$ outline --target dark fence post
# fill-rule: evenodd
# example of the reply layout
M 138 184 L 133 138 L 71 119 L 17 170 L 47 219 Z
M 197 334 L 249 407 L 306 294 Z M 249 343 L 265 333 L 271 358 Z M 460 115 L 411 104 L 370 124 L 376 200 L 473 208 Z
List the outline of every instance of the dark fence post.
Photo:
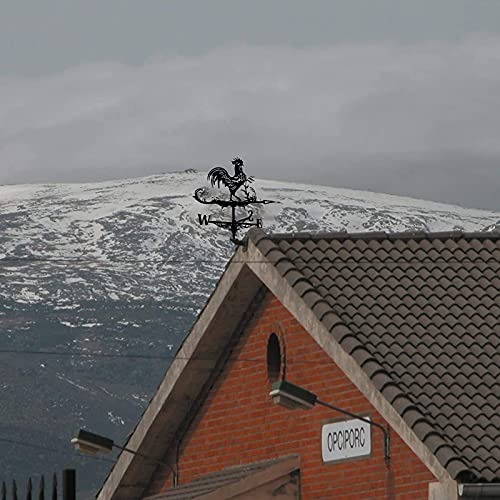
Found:
M 64 469 L 63 472 L 63 500 L 76 500 L 76 473 L 75 469 Z
M 62 475 L 62 500 L 76 500 L 76 473 L 75 469 L 64 469 Z M 50 496 L 51 500 L 58 500 L 59 496 L 57 474 L 54 472 L 52 480 L 52 493 Z M 39 482 L 38 496 L 35 495 L 35 500 L 45 500 L 45 477 L 42 475 Z M 33 481 L 31 477 L 28 480 L 26 491 L 26 500 L 33 500 Z M 5 481 L 2 481 L 0 492 L 0 500 L 8 500 L 8 490 Z M 12 479 L 12 493 L 11 500 L 18 500 L 18 490 L 16 481 Z
M 27 493 L 26 500 L 32 500 L 32 482 L 31 478 L 29 478 L 28 483 L 27 489 Z
M 52 485 L 52 500 L 58 500 L 57 483 L 57 476 L 54 472 L 53 476 Z
M 38 500 L 44 500 L 45 498 L 45 486 L 44 477 L 42 474 L 39 485 L 39 489 Z

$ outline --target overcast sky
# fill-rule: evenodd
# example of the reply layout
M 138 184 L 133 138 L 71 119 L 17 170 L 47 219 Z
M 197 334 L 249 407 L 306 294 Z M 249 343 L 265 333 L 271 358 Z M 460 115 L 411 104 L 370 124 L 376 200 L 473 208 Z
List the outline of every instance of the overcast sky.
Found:
M 299 0 L 42 0 L 0 0 L 0 183 L 99 180 L 190 168 L 206 170 L 216 164 L 227 164 L 234 155 L 243 156 L 251 175 L 394 193 L 500 211 L 500 1 L 494 0 Z

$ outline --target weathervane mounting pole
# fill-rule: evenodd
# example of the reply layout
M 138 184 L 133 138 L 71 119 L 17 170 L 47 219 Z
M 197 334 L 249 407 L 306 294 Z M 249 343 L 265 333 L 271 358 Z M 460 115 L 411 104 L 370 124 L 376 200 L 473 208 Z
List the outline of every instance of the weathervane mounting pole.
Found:
M 238 233 L 241 228 L 258 227 L 262 227 L 262 219 L 258 218 L 254 219 L 254 210 L 245 207 L 250 205 L 267 204 L 275 202 L 270 200 L 258 200 L 255 190 L 249 185 L 254 181 L 253 177 L 248 177 L 243 170 L 243 159 L 236 157 L 231 161 L 234 168 L 234 176 L 230 175 L 224 167 L 215 167 L 209 171 L 207 178 L 211 183 L 212 187 L 223 185 L 229 190 L 229 199 L 222 199 L 218 197 L 210 199 L 206 198 L 206 192 L 205 188 L 199 188 L 195 190 L 194 197 L 199 203 L 206 204 L 214 204 L 224 208 L 231 207 L 231 221 L 215 220 L 211 219 L 211 215 L 198 214 L 198 221 L 200 225 L 207 225 L 212 224 L 231 231 L 231 236 L 230 241 L 236 245 L 242 245 L 245 243 L 238 238 Z M 247 214 L 244 218 L 237 219 L 237 208 L 242 208 L 246 210 Z

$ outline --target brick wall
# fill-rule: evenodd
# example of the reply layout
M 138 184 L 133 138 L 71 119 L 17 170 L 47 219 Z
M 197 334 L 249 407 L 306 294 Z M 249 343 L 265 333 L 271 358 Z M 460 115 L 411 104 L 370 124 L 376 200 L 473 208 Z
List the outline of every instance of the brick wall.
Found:
M 382 433 L 376 428 L 372 429 L 372 457 L 331 464 L 322 464 L 320 440 L 321 427 L 325 423 L 340 418 L 339 414 L 320 406 L 310 410 L 288 410 L 274 405 L 268 395 L 270 388 L 266 363 L 268 336 L 280 326 L 286 345 L 287 379 L 316 393 L 323 400 L 356 413 L 367 414 L 376 421 L 385 424 L 380 416 L 358 390 L 281 304 L 276 298 L 268 294 L 263 301 L 230 357 L 220 376 L 215 382 L 202 406 L 181 443 L 179 457 L 180 484 L 185 484 L 198 477 L 227 467 L 297 453 L 301 458 L 302 499 L 341 498 L 356 499 L 379 498 L 416 499 L 428 497 L 428 483 L 436 480 L 415 455 L 395 433 L 391 431 L 391 470 L 387 470 L 384 462 Z M 147 494 L 159 493 L 170 486 L 170 477 L 158 472 Z M 255 363 L 247 360 L 262 360 Z

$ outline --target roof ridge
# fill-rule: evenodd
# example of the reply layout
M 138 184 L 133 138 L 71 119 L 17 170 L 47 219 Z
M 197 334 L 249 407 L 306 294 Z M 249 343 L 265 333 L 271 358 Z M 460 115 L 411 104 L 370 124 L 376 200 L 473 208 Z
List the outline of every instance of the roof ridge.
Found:
M 400 231 L 390 232 L 382 231 L 354 232 L 350 233 L 345 230 L 339 231 L 298 232 L 282 233 L 265 233 L 262 229 L 249 231 L 249 238 L 253 240 L 257 237 L 257 231 L 265 235 L 272 240 L 302 240 L 306 239 L 315 240 L 335 240 L 362 239 L 378 240 L 385 239 L 397 240 L 398 239 L 403 240 L 414 239 L 412 240 L 437 239 L 445 240 L 450 239 L 483 239 L 496 240 L 500 239 L 500 231 L 475 231 L 470 232 L 458 230 L 433 232 L 429 231 Z M 260 236 L 260 239 L 264 236 Z

